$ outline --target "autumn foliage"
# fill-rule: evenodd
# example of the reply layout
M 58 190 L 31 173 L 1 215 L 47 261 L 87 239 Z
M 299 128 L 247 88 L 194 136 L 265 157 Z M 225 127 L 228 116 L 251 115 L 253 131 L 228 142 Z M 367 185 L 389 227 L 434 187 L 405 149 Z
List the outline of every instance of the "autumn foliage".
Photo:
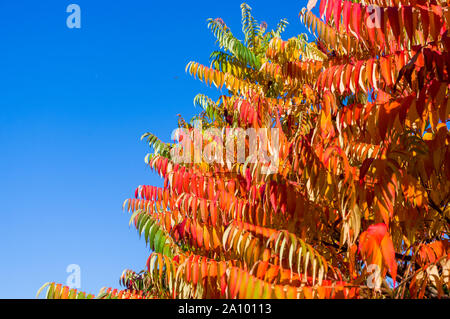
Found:
M 214 142 L 204 131 L 209 128 L 279 128 L 279 169 L 273 174 L 263 174 L 263 163 L 235 163 L 206 162 L 175 163 L 170 152 L 177 143 L 165 143 L 149 133 L 142 136 L 154 150 L 145 161 L 164 181 L 164 187 L 138 186 L 133 197 L 125 201 L 123 208 L 131 213 L 130 221 L 152 249 L 146 269 L 139 273 L 128 270 L 120 277 L 125 291 L 104 290 L 99 297 L 213 298 L 437 298 L 450 296 L 449 222 L 450 218 L 450 156 L 448 123 L 450 118 L 449 80 L 450 62 L 450 10 L 448 1 L 404 0 L 371 0 L 360 3 L 337 0 L 320 0 L 320 18 L 304 8 L 298 16 L 317 40 L 310 42 L 305 34 L 286 40 L 280 38 L 288 22 L 281 20 L 275 30 L 267 31 L 267 25 L 256 21 L 248 4 L 241 5 L 243 40 L 238 40 L 222 19 L 208 19 L 208 27 L 216 38 L 220 50 L 212 52 L 210 66 L 191 61 L 185 69 L 189 74 L 221 92 L 216 100 L 200 94 L 193 101 L 204 109 L 195 119 L 203 121 L 202 131 L 180 117 L 179 126 L 194 134 L 203 134 L 203 141 Z M 47 297 L 69 297 L 71 291 L 50 283 Z

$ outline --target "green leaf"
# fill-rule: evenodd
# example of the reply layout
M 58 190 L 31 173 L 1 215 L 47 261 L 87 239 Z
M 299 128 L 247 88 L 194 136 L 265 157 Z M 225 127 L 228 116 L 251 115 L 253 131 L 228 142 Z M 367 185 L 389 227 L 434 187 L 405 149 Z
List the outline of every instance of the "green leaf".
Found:
M 42 286 L 41 286 L 36 295 L 36 299 L 38 298 L 40 294 L 43 290 L 44 288 L 52 284 L 49 282 L 46 283 Z

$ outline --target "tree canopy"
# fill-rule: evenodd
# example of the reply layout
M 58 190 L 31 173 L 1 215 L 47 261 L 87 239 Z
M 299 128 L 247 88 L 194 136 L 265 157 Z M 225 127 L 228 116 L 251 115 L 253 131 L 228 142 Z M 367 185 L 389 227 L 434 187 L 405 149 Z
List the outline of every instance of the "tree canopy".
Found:
M 178 123 L 183 139 L 177 134 L 173 143 L 167 143 L 150 133 L 142 135 L 152 150 L 145 161 L 164 181 L 164 187 L 140 185 L 122 207 L 131 214 L 130 221 L 152 249 L 145 268 L 139 273 L 127 269 L 121 276 L 122 291 L 107 289 L 100 292 L 98 298 L 431 298 L 450 297 L 449 221 L 450 217 L 450 156 L 448 123 L 450 119 L 449 78 L 450 58 L 449 3 L 442 0 L 374 0 L 364 1 L 320 0 L 320 18 L 312 13 L 313 0 L 298 16 L 310 32 L 283 41 L 282 34 L 288 24 L 283 18 L 273 30 L 253 17 L 249 4 L 241 4 L 243 38 L 239 40 L 222 19 L 207 19 L 207 26 L 217 41 L 218 50 L 211 52 L 209 65 L 192 61 L 185 67 L 188 73 L 209 86 L 214 86 L 221 92 L 218 100 L 199 93 L 193 101 L 203 110 L 189 122 L 180 117 Z M 253 155 L 251 138 L 230 137 L 237 147 L 231 154 L 220 152 L 227 133 L 233 129 L 263 131 L 267 133 L 258 141 L 271 160 L 230 161 L 227 155 L 236 158 L 239 149 Z M 47 298 L 68 298 L 95 297 L 50 282 L 47 286 Z M 195 151 L 180 162 L 175 152 L 182 143 Z M 276 170 L 268 172 L 276 160 Z

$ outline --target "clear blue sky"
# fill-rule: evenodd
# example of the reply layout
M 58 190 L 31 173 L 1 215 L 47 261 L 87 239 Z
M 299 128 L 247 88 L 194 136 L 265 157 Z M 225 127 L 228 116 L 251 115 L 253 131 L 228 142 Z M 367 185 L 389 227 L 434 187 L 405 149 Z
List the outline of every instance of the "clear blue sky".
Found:
M 34 298 L 39 287 L 47 281 L 66 282 L 68 264 L 78 264 L 81 268 L 81 290 L 96 294 L 102 286 L 119 287 L 118 281 L 123 269 L 142 270 L 150 253 L 144 241 L 139 239 L 135 229 L 128 227 L 129 215 L 120 209 L 124 199 L 131 197 L 139 184 L 161 185 L 161 181 L 145 166 L 144 158 L 149 148 L 138 137 L 149 130 L 167 141 L 177 122 L 177 112 L 188 118 L 200 110 L 193 107 L 192 100 L 197 93 L 218 94 L 185 73 L 185 66 L 191 59 L 207 64 L 209 55 L 214 48 L 214 38 L 206 26 L 206 18 L 222 17 L 237 36 L 241 37 L 240 14 L 240 1 L 109 1 L 91 0 L 47 1 L 0 1 L 0 8 L 0 203 L 0 254 L 0 298 Z M 306 31 L 297 16 L 306 1 L 258 1 L 248 1 L 256 18 L 266 21 L 271 29 L 283 17 L 291 22 L 284 36 L 289 37 Z M 81 8 L 81 29 L 66 28 L 66 6 L 76 2 Z

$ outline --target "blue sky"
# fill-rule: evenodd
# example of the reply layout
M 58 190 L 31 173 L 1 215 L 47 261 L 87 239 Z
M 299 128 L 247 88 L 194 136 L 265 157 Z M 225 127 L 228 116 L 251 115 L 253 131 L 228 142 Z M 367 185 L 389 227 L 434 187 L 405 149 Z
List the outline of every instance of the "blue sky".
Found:
M 0 1 L 0 144 L 1 148 L 0 165 L 0 234 L 0 298 L 34 298 L 39 287 L 47 281 L 67 282 L 66 266 L 77 263 L 81 269 L 81 290 L 96 294 L 102 286 L 119 288 L 118 280 L 123 270 L 129 268 L 137 271 L 144 268 L 150 251 L 134 229 L 128 227 L 129 215 L 120 208 L 124 200 L 133 196 L 135 187 L 141 184 L 161 185 L 161 180 L 147 168 L 143 160 L 149 148 L 138 138 L 149 130 L 168 142 L 172 130 L 176 127 L 178 112 L 187 119 L 198 112 L 191 103 L 198 92 L 214 96 L 218 93 L 184 73 L 186 64 L 192 60 L 207 64 L 210 51 L 215 49 L 213 36 L 206 26 L 206 18 L 221 17 L 240 38 L 240 1 L 155 1 L 48 0 L 44 1 Z M 297 15 L 307 1 L 257 1 L 246 2 L 253 8 L 253 14 L 272 28 L 282 18 L 287 18 L 290 24 L 283 38 L 306 32 Z M 69 29 L 66 25 L 66 7 L 73 2 L 81 7 L 81 29 Z

